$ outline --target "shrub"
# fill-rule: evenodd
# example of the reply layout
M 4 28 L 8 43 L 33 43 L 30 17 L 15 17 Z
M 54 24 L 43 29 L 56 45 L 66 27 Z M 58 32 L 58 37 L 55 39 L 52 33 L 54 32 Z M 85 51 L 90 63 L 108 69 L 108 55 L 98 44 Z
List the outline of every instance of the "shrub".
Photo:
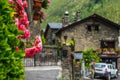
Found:
M 17 27 L 14 24 L 14 23 L 11 13 L 15 12 L 11 9 L 13 8 L 8 7 L 11 5 L 8 4 L 8 0 L 0 0 L 0 8 L 1 6 L 0 11 L 0 80 L 24 80 L 24 71 L 23 60 L 24 54 L 23 50 L 20 49 L 24 48 L 23 42 L 22 41 L 17 39 L 16 36 L 20 35 L 23 33 L 19 31 L 18 31 Z

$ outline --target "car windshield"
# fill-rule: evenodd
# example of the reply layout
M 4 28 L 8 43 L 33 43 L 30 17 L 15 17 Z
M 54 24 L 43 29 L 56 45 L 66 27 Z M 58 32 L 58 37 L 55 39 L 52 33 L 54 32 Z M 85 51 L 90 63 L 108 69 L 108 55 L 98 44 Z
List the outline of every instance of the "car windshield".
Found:
M 95 64 L 95 67 L 98 68 L 103 68 L 107 65 L 103 64 Z

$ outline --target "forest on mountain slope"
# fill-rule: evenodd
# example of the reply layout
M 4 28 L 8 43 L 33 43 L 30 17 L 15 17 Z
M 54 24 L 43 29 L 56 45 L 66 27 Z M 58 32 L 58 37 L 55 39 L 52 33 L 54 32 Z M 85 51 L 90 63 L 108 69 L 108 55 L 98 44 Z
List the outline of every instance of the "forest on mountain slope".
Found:
M 95 13 L 96 13 L 116 23 L 120 24 L 120 0 L 51 0 L 51 4 L 49 5 L 48 9 L 45 10 L 46 14 L 47 14 L 47 18 L 41 23 L 41 27 L 44 28 L 46 27 L 47 23 L 52 22 L 62 22 L 62 18 L 64 15 L 65 11 L 68 11 L 69 12 L 70 20 L 71 24 L 74 20 L 75 14 L 76 11 L 80 11 L 81 12 L 80 14 L 80 18 L 82 19 Z

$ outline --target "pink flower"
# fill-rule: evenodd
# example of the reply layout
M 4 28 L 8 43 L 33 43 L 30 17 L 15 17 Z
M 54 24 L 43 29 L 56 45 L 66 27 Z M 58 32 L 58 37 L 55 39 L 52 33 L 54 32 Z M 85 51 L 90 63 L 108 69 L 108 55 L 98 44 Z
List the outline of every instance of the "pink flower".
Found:
M 15 6 L 15 10 L 16 8 L 17 12 L 23 10 L 24 10 L 24 8 L 22 4 L 23 4 L 22 1 L 23 0 L 16 0 L 16 4 L 18 5 Z
M 34 45 L 35 46 L 31 48 L 27 48 L 25 51 L 26 55 L 24 56 L 28 57 L 32 57 L 37 53 L 42 51 L 42 44 L 40 36 L 36 36 L 35 40 L 36 38 Z
M 24 34 L 18 37 L 19 38 L 25 39 L 30 37 L 30 31 L 28 30 L 24 30 Z
M 16 51 L 19 51 L 19 49 L 17 45 L 16 47 Z
M 52 1 L 48 0 L 48 4 L 49 3 Z
M 17 18 L 15 18 L 15 24 L 18 28 L 19 24 L 19 19 Z
M 40 38 L 41 37 L 37 36 L 35 38 L 37 42 L 40 42 Z
M 22 0 L 16 0 L 17 3 L 22 6 Z
M 18 29 L 24 31 L 26 29 L 24 25 L 20 25 L 19 24 Z
M 23 0 L 23 5 L 24 7 L 28 7 L 28 4 L 26 0 L 24 2 Z
M 25 27 L 28 27 L 29 25 L 29 21 L 25 21 L 24 25 L 25 23 Z
M 46 18 L 46 14 L 43 14 L 42 17 L 42 19 L 45 19 Z
M 36 39 L 34 43 L 34 46 L 37 46 L 41 41 L 40 37 L 38 36 L 36 36 L 35 39 Z
M 43 12 L 44 11 L 40 10 L 39 9 L 38 14 L 43 14 Z
M 23 39 L 31 37 L 30 36 L 30 31 L 29 30 L 25 30 L 24 33 L 24 35 L 22 37 Z
M 42 49 L 42 42 L 40 36 L 36 36 L 36 39 L 34 45 L 37 49 L 39 53 Z
M 42 50 L 42 48 L 40 47 L 36 47 L 35 49 L 36 53 L 43 51 Z
M 8 0 L 8 1 L 11 5 L 14 1 L 12 0 Z
M 30 36 L 30 31 L 29 30 L 25 30 L 25 36 L 29 38 Z
M 36 52 L 35 47 L 31 47 L 33 48 L 26 48 L 25 51 L 25 56 L 28 57 L 34 57 L 34 56 Z
M 29 24 L 28 18 L 26 13 L 25 11 L 22 18 L 20 18 L 20 23 L 25 25 L 26 28 L 27 26 L 28 28 Z

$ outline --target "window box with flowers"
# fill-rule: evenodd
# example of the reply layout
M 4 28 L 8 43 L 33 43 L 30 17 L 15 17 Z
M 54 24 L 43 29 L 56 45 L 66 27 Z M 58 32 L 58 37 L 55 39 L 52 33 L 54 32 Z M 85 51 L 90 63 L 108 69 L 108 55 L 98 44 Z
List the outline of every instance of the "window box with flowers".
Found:
M 114 48 L 104 48 L 103 50 L 103 54 L 117 54 L 117 53 Z

